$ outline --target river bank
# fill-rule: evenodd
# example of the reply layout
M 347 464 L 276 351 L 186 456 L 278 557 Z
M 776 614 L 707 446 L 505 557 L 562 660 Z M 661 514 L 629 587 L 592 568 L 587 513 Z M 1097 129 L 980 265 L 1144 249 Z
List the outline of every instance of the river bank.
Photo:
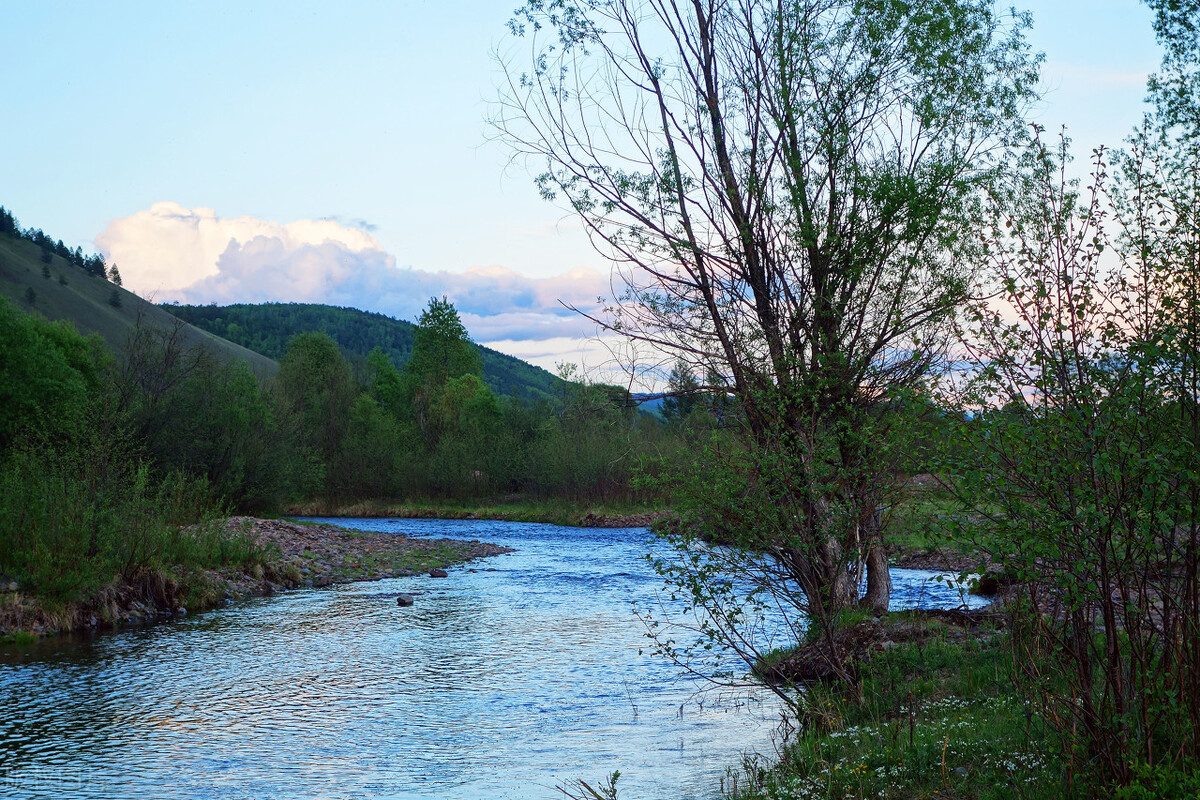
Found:
M 246 535 L 267 554 L 263 561 L 243 568 L 157 570 L 130 580 L 117 580 L 90 596 L 72 601 L 47 601 L 10 580 L 0 585 L 0 639 L 21 639 L 79 630 L 111 628 L 146 623 L 223 606 L 235 600 L 303 587 L 322 587 L 334 584 L 414 575 L 512 551 L 486 542 L 409 537 L 402 535 L 346 530 L 335 526 L 239 516 L 215 522 L 227 533 Z
M 399 501 L 371 500 L 343 503 L 321 500 L 287 504 L 283 509 L 284 515 L 296 517 L 332 517 L 479 520 L 540 523 L 587 528 L 618 528 L 651 527 L 657 523 L 674 517 L 674 512 L 666 509 L 550 500 L 502 500 L 464 503 L 452 501 Z
M 343 517 L 385 519 L 424 519 L 477 520 L 540 523 L 586 528 L 650 528 L 656 532 L 667 532 L 679 523 L 676 513 L 668 508 L 631 505 L 574 502 L 554 499 L 537 500 L 514 496 L 474 502 L 447 500 L 390 501 L 377 499 L 342 503 L 325 500 L 318 500 L 287 504 L 281 511 L 292 517 Z M 979 571 L 981 565 L 988 569 L 995 567 L 986 555 L 963 548 L 954 542 L 942 540 L 927 534 L 916 536 L 900 535 L 888 548 L 888 563 L 895 568 L 937 570 L 954 573 Z M 926 486 L 918 480 L 929 476 L 918 476 L 916 485 L 925 492 Z
M 808 682 L 795 734 L 777 761 L 748 762 L 728 796 L 740 800 L 771 800 L 775 798 L 954 798 L 992 800 L 1014 797 L 1063 797 L 1069 791 L 1056 743 L 1031 704 L 1032 695 L 1013 682 L 1011 636 L 1003 608 L 990 608 L 969 614 L 943 611 L 898 612 L 876 618 L 860 617 L 839 628 L 837 635 L 857 682 L 853 690 L 834 680 Z M 799 659 L 782 660 L 777 678 L 823 678 L 787 672 L 802 665 Z

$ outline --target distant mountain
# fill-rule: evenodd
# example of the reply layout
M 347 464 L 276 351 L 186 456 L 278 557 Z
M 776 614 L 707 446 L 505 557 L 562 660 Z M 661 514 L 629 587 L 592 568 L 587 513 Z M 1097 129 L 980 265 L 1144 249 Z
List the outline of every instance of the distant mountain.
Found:
M 380 347 L 398 368 L 403 368 L 411 356 L 415 326 L 411 323 L 376 313 L 318 304 L 282 303 L 203 306 L 171 304 L 162 307 L 180 318 L 204 330 L 274 359 L 282 358 L 291 337 L 304 332 L 325 332 L 348 354 L 364 358 L 374 347 Z M 547 371 L 516 358 L 479 345 L 485 381 L 496 393 L 534 401 L 541 399 L 554 400 L 563 397 L 562 380 Z
M 20 231 L 0 230 L 0 294 L 25 311 L 37 313 L 52 321 L 69 320 L 83 335 L 97 333 L 116 353 L 123 349 L 138 324 L 171 330 L 180 325 L 182 340 L 186 346 L 205 345 L 220 358 L 245 361 L 253 372 L 260 377 L 274 375 L 279 365 L 268 357 L 220 338 L 180 320 L 167 311 L 112 283 L 101 276 L 103 262 L 97 257 L 87 260 L 87 269 L 80 266 L 79 260 L 66 257 L 58 250 L 39 245 Z

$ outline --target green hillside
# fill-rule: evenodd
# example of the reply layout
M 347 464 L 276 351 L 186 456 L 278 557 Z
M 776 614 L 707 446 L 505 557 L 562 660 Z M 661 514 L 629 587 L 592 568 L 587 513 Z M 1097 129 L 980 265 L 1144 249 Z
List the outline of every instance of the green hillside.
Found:
M 166 309 L 180 318 L 204 330 L 274 359 L 282 357 L 292 336 L 307 332 L 325 332 L 348 354 L 364 357 L 375 347 L 380 347 L 397 367 L 404 367 L 411 355 L 415 325 L 381 314 L 318 304 L 268 303 L 215 306 L 166 305 Z M 498 394 L 532 400 L 562 398 L 562 381 L 547 371 L 511 356 L 480 346 L 485 382 Z
M 274 374 L 279 367 L 272 359 L 183 322 L 164 309 L 96 275 L 82 269 L 58 253 L 48 253 L 32 241 L 7 233 L 0 233 L 0 296 L 6 297 L 23 310 L 35 312 L 52 321 L 69 320 L 84 335 L 96 333 L 115 351 L 122 349 L 138 324 L 171 330 L 180 324 L 183 342 L 188 346 L 203 345 L 223 359 L 245 361 L 256 375 L 264 377 Z

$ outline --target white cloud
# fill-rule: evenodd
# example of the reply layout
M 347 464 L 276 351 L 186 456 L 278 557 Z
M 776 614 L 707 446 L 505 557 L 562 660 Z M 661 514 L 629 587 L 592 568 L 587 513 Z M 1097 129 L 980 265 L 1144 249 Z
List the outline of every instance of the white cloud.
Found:
M 167 294 L 178 300 L 178 292 L 201 280 L 219 274 L 221 256 L 236 245 L 240 246 L 258 239 L 275 239 L 284 249 L 293 250 L 313 245 L 332 244 L 351 253 L 381 251 L 379 244 L 369 233 L 345 226 L 334 220 L 304 220 L 283 224 L 247 217 L 221 218 L 210 208 L 189 209 L 172 202 L 158 202 L 149 209 L 111 222 L 94 242 L 109 261 L 120 265 L 123 277 L 135 291 L 145 294 Z
M 531 278 L 501 266 L 474 266 L 464 272 L 433 272 L 397 268 L 394 259 L 363 226 L 349 227 L 337 219 L 305 220 L 282 224 L 250 217 L 222 218 L 208 208 L 189 209 L 167 201 L 111 223 L 95 242 L 108 261 L 118 263 L 127 286 L 158 301 L 229 304 L 239 302 L 310 302 L 352 307 L 414 320 L 432 296 L 447 296 L 457 307 L 469 332 L 479 341 L 576 341 L 594 335 L 595 325 L 562 304 L 595 310 L 598 297 L 612 294 L 607 276 L 583 267 L 548 278 Z

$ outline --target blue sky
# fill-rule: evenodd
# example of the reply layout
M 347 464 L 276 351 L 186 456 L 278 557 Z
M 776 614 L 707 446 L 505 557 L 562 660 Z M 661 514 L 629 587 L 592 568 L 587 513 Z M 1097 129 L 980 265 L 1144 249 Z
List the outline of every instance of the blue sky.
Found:
M 330 301 L 412 318 L 432 293 L 450 295 L 475 338 L 548 366 L 574 358 L 591 328 L 556 307 L 559 298 L 583 302 L 607 291 L 607 267 L 568 215 L 539 198 L 527 173 L 507 165 L 503 148 L 489 141 L 485 117 L 499 77 L 492 56 L 517 0 L 284 3 L 31 2 L 0 0 L 0 204 L 70 245 L 101 249 L 121 263 L 127 284 L 162 299 L 228 302 L 272 299 L 269 287 L 291 287 L 298 300 L 319 294 Z M 1036 15 L 1031 44 L 1045 53 L 1044 100 L 1035 117 L 1052 130 L 1065 123 L 1083 156 L 1098 143 L 1117 144 L 1140 117 L 1146 74 L 1159 63 L 1148 11 L 1134 0 L 1042 0 L 1022 4 Z M 213 276 L 209 261 L 236 256 L 240 272 Z M 405 273 L 403 282 L 384 280 L 397 268 Z

